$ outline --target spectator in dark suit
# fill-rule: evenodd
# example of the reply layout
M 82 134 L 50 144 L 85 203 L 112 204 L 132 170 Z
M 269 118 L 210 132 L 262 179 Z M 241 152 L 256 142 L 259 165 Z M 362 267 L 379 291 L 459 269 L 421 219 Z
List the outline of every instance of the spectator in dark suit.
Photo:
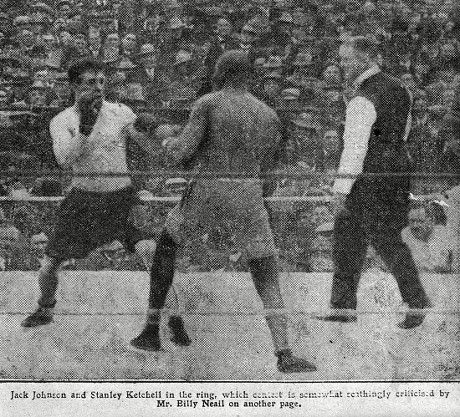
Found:
M 198 94 L 200 96 L 209 92 L 212 90 L 212 77 L 215 65 L 219 57 L 227 50 L 236 49 L 238 46 L 238 42 L 232 35 L 232 24 L 227 19 L 221 18 L 216 23 L 216 35 L 212 37 L 210 41 L 211 45 L 208 53 L 205 59 L 204 64 L 206 68 L 206 78 L 204 83 Z

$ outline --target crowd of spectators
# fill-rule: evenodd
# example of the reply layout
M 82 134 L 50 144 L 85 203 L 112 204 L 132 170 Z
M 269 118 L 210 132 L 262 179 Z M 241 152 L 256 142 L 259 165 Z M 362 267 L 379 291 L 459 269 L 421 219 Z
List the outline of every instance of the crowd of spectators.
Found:
M 237 48 L 247 52 L 254 69 L 250 82 L 251 92 L 277 110 L 282 122 L 286 144 L 279 168 L 288 172 L 321 173 L 318 177 L 306 179 L 280 178 L 274 197 L 329 195 L 333 177 L 339 162 L 346 100 L 352 89 L 344 83 L 338 57 L 340 42 L 352 35 L 371 36 L 381 47 L 380 65 L 384 70 L 401 79 L 413 95 L 413 128 L 408 141 L 416 172 L 441 172 L 450 170 L 450 156 L 445 147 L 447 133 L 443 129 L 443 119 L 451 105 L 455 88 L 460 82 L 460 9 L 454 0 L 240 0 L 225 1 L 205 0 L 184 1 L 176 0 L 41 0 L 2 0 L 0 4 L 0 149 L 2 157 L 1 170 L 55 168 L 48 131 L 48 122 L 53 115 L 73 101 L 66 71 L 71 61 L 90 55 L 105 62 L 109 71 L 107 99 L 127 103 L 135 110 L 154 113 L 166 123 L 183 125 L 194 99 L 212 90 L 213 67 L 223 51 Z M 327 204 L 287 203 L 273 204 L 274 226 L 285 267 L 292 270 L 330 270 L 330 224 L 332 217 Z M 18 178 L 12 175 L 1 178 L 0 194 L 16 196 L 50 196 L 63 194 L 66 184 L 51 178 Z M 149 178 L 140 181 L 139 186 L 152 195 L 179 195 L 186 181 L 182 178 Z M 130 145 L 130 166 L 134 169 L 162 169 L 161 160 L 146 156 L 134 145 Z M 414 194 L 432 193 L 441 188 L 440 182 L 424 178 L 414 181 Z M 242 258 L 230 250 L 230 255 L 208 262 L 238 269 Z M 184 268 L 195 268 L 192 255 L 185 255 Z M 203 240 L 217 241 L 222 237 L 209 236 Z

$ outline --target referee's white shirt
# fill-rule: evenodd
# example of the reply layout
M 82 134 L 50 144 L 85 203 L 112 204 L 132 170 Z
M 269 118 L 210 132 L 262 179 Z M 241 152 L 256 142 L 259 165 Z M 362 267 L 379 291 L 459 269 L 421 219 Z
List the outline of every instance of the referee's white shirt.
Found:
M 347 106 L 346 113 L 344 137 L 343 136 L 344 148 L 341 157 L 338 172 L 340 174 L 358 174 L 362 173 L 364 162 L 366 155 L 372 127 L 378 117 L 373 103 L 365 97 L 360 96 L 356 96 L 350 100 Z M 356 178 L 339 178 L 334 181 L 333 191 L 337 193 L 349 194 Z M 376 64 L 357 77 L 353 84 L 354 91 L 367 79 L 381 71 Z
M 126 138 L 122 132 L 123 128 L 135 121 L 136 116 L 130 108 L 122 104 L 104 101 L 90 136 L 85 136 L 79 133 L 80 116 L 76 106 L 69 107 L 54 117 L 50 123 L 50 131 L 53 144 L 53 150 L 58 163 L 62 168 L 71 169 L 77 173 L 128 173 L 126 158 Z M 84 190 L 101 192 L 114 191 L 127 187 L 131 184 L 130 176 L 112 177 L 83 177 L 77 176 L 72 179 L 72 187 L 77 187 Z

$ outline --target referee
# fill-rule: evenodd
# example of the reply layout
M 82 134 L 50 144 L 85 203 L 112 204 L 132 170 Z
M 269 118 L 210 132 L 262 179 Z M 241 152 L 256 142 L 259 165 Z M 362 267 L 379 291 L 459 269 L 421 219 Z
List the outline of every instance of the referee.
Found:
M 403 300 L 412 309 L 422 309 L 430 306 L 430 302 L 422 286 L 410 250 L 401 238 L 401 231 L 406 226 L 409 203 L 410 182 L 408 176 L 366 176 L 367 173 L 402 173 L 410 171 L 410 160 L 405 144 L 411 125 L 411 96 L 398 80 L 382 72 L 378 65 L 378 48 L 374 41 L 366 37 L 353 37 L 340 47 L 341 63 L 348 83 L 352 86 L 352 96 L 347 105 L 344 138 L 344 149 L 340 159 L 339 173 L 357 174 L 357 179 L 341 178 L 335 180 L 334 189 L 336 215 L 334 229 L 334 246 L 333 255 L 335 267 L 332 286 L 331 307 L 335 309 L 356 309 L 358 284 L 369 243 L 373 246 L 396 279 Z M 407 329 L 419 326 L 424 320 L 425 314 L 409 312 L 398 326 Z M 356 322 L 356 315 L 345 315 L 336 312 L 321 319 L 328 321 L 345 322 Z

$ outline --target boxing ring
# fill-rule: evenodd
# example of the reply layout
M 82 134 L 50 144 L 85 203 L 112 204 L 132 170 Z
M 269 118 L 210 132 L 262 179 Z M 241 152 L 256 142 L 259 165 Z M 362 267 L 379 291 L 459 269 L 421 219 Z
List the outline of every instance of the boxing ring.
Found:
M 289 334 L 294 353 L 313 361 L 318 367 L 318 371 L 304 374 L 281 374 L 276 369 L 271 339 L 264 320 L 264 310 L 247 272 L 228 272 L 176 273 L 175 284 L 181 313 L 193 343 L 187 347 L 178 347 L 170 342 L 166 322 L 162 327 L 163 351 L 154 353 L 134 351 L 129 347 L 129 340 L 140 332 L 145 320 L 149 281 L 147 271 L 62 271 L 57 296 L 58 301 L 54 321 L 49 325 L 26 329 L 20 327 L 20 322 L 35 309 L 39 292 L 36 272 L 22 271 L 1 272 L 0 287 L 0 378 L 27 380 L 259 380 L 267 381 L 286 380 L 332 381 L 349 380 L 458 380 L 460 376 L 460 282 L 458 274 L 421 274 L 421 280 L 433 304 L 422 326 L 406 331 L 395 326 L 408 310 L 403 304 L 394 277 L 376 268 L 368 270 L 363 274 L 358 292 L 358 322 L 345 324 L 321 321 L 316 318 L 328 312 L 332 273 L 281 273 L 280 284 L 289 320 Z M 270 197 L 269 202 L 330 201 L 328 196 Z M 1 201 L 58 202 L 62 197 L 36 197 L 18 198 L 2 197 Z M 179 198 L 165 197 L 145 198 L 151 204 L 174 204 Z

